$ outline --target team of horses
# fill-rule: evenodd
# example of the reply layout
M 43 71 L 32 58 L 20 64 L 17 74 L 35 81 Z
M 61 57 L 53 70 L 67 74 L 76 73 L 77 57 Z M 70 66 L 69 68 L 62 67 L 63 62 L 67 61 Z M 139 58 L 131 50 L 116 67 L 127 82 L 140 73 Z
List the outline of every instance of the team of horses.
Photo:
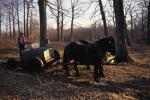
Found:
M 74 60 L 75 64 L 74 62 L 74 66 L 76 73 L 76 75 L 79 76 L 79 73 L 77 65 L 79 64 L 82 65 L 93 65 L 94 67 L 94 80 L 97 81 L 98 81 L 99 76 L 100 77 L 104 77 L 103 68 L 102 62 L 104 57 L 107 52 L 112 53 L 110 54 L 115 55 L 116 53 L 115 44 L 115 40 L 111 37 L 106 37 L 108 38 L 103 38 L 98 40 L 93 43 L 89 43 L 89 42 L 84 40 L 80 41 L 81 43 L 82 44 L 75 43 L 77 42 L 72 42 L 67 45 L 64 50 L 63 62 L 63 66 L 66 71 L 66 74 L 69 75 L 69 70 L 68 66 L 71 60 Z

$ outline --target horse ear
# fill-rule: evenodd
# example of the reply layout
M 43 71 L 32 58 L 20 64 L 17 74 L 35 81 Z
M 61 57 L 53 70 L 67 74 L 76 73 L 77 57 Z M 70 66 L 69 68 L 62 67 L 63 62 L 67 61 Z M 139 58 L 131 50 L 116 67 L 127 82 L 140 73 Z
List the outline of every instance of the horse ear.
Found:
M 112 41 L 116 40 L 111 36 L 108 38 Z
M 109 38 L 109 44 L 113 44 L 112 43 L 114 39 L 111 35 Z
M 113 37 L 111 36 L 108 38 L 113 39 Z
M 109 40 L 109 44 L 112 44 L 112 42 L 113 41 Z

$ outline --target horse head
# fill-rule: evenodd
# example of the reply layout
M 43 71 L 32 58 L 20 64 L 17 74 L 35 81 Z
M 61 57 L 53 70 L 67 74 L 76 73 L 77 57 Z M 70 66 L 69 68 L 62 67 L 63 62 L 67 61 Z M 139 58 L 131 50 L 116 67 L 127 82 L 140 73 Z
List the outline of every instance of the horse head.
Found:
M 115 40 L 113 37 L 105 37 L 107 38 L 103 38 L 96 41 L 95 43 L 97 46 L 99 48 L 104 52 L 106 53 L 107 52 L 111 53 L 114 57 L 116 55 L 116 51 Z

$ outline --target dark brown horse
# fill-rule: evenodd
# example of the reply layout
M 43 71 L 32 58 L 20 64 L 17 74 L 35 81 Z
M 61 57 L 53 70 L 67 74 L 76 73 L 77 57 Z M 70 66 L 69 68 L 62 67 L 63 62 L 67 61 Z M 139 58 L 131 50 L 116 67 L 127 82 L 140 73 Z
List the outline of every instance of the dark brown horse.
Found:
M 82 65 L 94 65 L 94 80 L 97 81 L 98 81 L 98 77 L 104 77 L 103 70 L 102 61 L 105 56 L 106 51 L 107 52 L 109 52 L 113 55 L 117 54 L 116 53 L 115 44 L 115 40 L 111 37 L 107 37 L 109 38 L 104 38 L 97 41 L 89 45 L 86 45 L 78 44 L 74 42 L 72 42 L 66 46 L 64 50 L 63 63 L 63 67 L 65 68 L 67 76 L 68 75 L 69 75 L 68 69 L 68 65 L 71 60 L 74 60 L 75 64 L 76 75 L 79 76 L 79 72 L 77 67 L 77 63 L 81 64 Z

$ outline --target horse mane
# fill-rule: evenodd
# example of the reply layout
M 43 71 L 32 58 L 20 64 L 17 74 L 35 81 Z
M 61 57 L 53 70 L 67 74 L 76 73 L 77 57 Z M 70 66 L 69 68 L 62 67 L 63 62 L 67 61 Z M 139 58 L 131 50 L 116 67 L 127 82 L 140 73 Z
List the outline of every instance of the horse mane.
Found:
M 81 42 L 79 43 L 86 45 L 90 45 L 92 43 L 87 40 L 83 39 L 78 41 Z
M 107 41 L 111 41 L 109 40 L 114 41 L 114 39 L 111 35 L 111 37 L 107 37 L 100 39 L 99 38 L 96 42 L 95 40 L 95 43 L 101 44 Z

